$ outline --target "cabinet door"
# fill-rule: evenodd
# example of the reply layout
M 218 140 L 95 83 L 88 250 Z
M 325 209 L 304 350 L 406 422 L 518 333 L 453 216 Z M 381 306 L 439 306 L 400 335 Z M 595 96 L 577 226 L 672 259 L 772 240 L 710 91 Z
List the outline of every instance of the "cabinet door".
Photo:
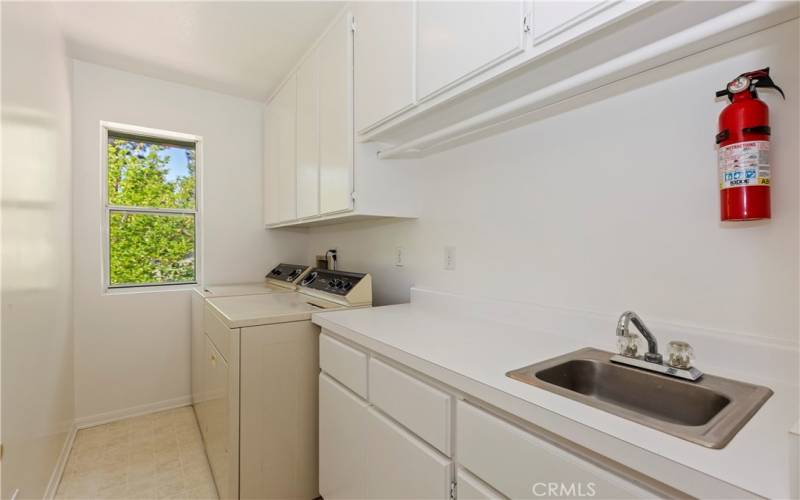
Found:
M 457 488 L 457 498 L 460 500 L 499 500 L 507 498 L 464 469 L 459 467 L 456 474 Z
M 222 499 L 227 496 L 230 478 L 229 437 L 229 430 L 230 424 L 228 416 L 229 398 L 229 374 L 228 364 L 206 336 L 206 361 L 205 382 L 207 386 L 208 398 L 205 404 L 205 441 L 207 454 L 219 495 Z
M 278 173 L 279 149 L 278 130 L 273 105 L 269 105 L 264 108 L 264 122 L 263 159 L 264 163 L 263 176 L 263 201 L 264 223 L 268 225 L 279 221 L 278 206 Z
M 366 461 L 366 425 L 368 404 L 323 373 L 319 377 L 319 491 L 321 496 L 327 500 L 344 499 L 366 499 L 365 487 Z
M 419 96 L 423 99 L 433 95 L 462 80 L 524 51 L 524 0 L 498 1 L 464 2 L 426 1 L 417 3 L 417 87 Z
M 271 102 L 273 130 L 273 147 L 276 151 L 276 163 L 275 167 L 277 179 L 277 216 L 278 222 L 288 221 L 296 218 L 296 110 L 297 98 L 296 75 L 293 75 L 284 85 Z
M 319 146 L 320 168 L 320 213 L 324 214 L 352 209 L 353 141 L 353 119 L 352 44 L 351 17 L 347 15 L 340 18 L 321 41 L 318 48 L 320 65 L 319 72 Z
M 314 216 L 319 214 L 319 84 L 319 52 L 315 50 L 303 63 L 298 70 L 297 75 L 297 218 Z
M 453 465 L 451 461 L 415 436 L 411 434 L 371 407 L 368 411 L 366 431 L 367 453 L 366 498 L 417 499 L 448 499 Z
M 414 21 L 416 1 L 391 1 L 389 2 L 356 2 L 353 7 L 356 26 L 354 37 L 355 113 L 355 126 L 357 131 L 361 132 L 382 121 L 412 106 L 415 100 L 414 91 L 414 40 L 415 34 Z

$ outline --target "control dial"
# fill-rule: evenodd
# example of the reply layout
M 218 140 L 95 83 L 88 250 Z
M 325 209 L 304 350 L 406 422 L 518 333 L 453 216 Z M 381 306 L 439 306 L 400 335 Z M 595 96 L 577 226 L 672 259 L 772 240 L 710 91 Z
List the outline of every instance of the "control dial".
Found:
M 318 272 L 311 272 L 308 276 L 301 281 L 301 285 L 304 286 L 310 285 L 312 283 L 316 280 L 318 276 Z

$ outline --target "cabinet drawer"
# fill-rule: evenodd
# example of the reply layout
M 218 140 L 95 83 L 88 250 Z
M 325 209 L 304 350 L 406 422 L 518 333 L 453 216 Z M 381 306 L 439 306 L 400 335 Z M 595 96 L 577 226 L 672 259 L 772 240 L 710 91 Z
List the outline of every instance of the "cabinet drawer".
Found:
M 203 327 L 206 334 L 211 340 L 216 348 L 226 361 L 231 360 L 230 356 L 232 337 L 232 332 L 213 311 L 212 312 L 207 304 L 204 310 Z
M 402 428 L 373 408 L 369 408 L 366 429 L 367 456 L 366 465 L 366 499 L 448 499 L 453 463 L 445 457 L 413 435 Z
M 536 498 L 546 494 L 551 484 L 555 484 L 562 496 L 592 496 L 596 498 L 652 498 L 653 494 L 642 489 L 626 479 L 610 472 L 468 403 L 458 401 L 456 444 L 459 456 L 459 463 L 503 494 L 512 498 Z
M 367 355 L 323 333 L 320 337 L 320 366 L 323 371 L 363 398 L 367 399 Z
M 456 474 L 457 490 L 457 498 L 460 500 L 501 500 L 506 498 L 501 494 L 475 476 L 459 466 Z
M 450 428 L 451 414 L 451 396 L 372 357 L 369 362 L 369 398 L 371 402 L 393 418 L 446 455 L 451 456 Z

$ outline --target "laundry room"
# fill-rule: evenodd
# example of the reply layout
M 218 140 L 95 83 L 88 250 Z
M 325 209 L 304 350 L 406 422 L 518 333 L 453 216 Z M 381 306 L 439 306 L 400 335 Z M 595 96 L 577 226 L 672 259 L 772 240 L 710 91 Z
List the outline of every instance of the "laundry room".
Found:
M 0 0 L 1 93 L 0 250 L 0 499 L 250 499 L 757 498 L 800 499 L 800 1 L 510 0 L 480 1 L 41 1 Z

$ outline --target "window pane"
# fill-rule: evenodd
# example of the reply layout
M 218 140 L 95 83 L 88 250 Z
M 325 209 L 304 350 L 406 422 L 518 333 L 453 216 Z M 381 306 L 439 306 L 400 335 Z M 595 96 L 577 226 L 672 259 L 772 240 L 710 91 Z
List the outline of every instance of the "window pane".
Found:
M 108 140 L 108 201 L 111 205 L 160 208 L 184 208 L 193 209 L 195 205 L 195 149 L 194 144 L 158 142 L 145 139 L 119 135 L 110 132 Z
M 194 215 L 147 214 L 112 211 L 109 215 L 110 238 L 109 251 L 111 286 L 191 282 L 196 281 L 195 265 L 195 220 Z

